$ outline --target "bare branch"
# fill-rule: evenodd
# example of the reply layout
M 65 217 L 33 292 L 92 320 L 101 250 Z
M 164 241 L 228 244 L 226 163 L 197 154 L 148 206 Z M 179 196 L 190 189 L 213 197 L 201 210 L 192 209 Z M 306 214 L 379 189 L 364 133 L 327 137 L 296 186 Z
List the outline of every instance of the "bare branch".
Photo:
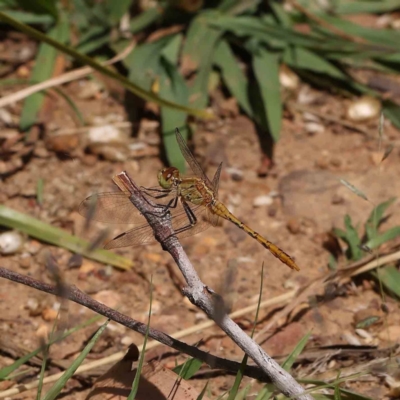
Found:
M 152 204 L 143 194 L 125 171 L 115 176 L 114 181 L 118 180 L 131 194 L 130 201 L 142 213 L 153 230 L 156 238 L 160 243 L 165 251 L 169 252 L 178 266 L 187 284 L 183 291 L 190 301 L 208 315 L 265 373 L 273 384 L 286 396 L 303 400 L 313 399 L 311 395 L 305 394 L 302 386 L 286 371 L 276 362 L 256 343 L 224 312 L 223 299 L 210 289 L 202 282 L 174 233 L 171 223 L 170 213 L 160 212 L 160 208 Z

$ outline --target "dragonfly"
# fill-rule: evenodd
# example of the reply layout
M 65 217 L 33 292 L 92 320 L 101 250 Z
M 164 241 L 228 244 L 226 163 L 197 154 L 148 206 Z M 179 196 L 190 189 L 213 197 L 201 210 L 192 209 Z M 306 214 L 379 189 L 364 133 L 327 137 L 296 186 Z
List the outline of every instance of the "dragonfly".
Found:
M 293 258 L 276 245 L 268 240 L 248 226 L 231 213 L 228 209 L 218 198 L 219 185 L 222 163 L 218 167 L 212 180 L 209 179 L 189 148 L 178 129 L 174 132 L 180 149 L 194 176 L 184 177 L 176 167 L 166 167 L 158 172 L 158 187 L 141 188 L 144 195 L 156 200 L 158 206 L 163 207 L 171 213 L 171 221 L 175 236 L 182 238 L 196 234 L 206 229 L 211 225 L 217 226 L 220 218 L 230 221 L 245 232 L 259 243 L 282 262 L 294 270 L 300 270 Z M 137 246 L 151 244 L 156 242 L 152 227 L 145 222 L 144 216 L 134 207 L 129 198 L 131 194 L 129 188 L 116 192 L 97 193 L 85 199 L 79 207 L 79 214 L 97 221 L 110 223 L 133 224 L 137 226 L 117 236 L 105 245 L 106 249 Z

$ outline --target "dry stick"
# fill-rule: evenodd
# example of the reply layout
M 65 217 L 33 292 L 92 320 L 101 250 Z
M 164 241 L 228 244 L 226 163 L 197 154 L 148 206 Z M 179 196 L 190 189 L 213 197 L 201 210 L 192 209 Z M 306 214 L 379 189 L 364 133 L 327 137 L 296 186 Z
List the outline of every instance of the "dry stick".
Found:
M 118 187 L 123 187 L 131 193 L 130 199 L 133 205 L 142 213 L 153 230 L 156 238 L 160 243 L 165 251 L 169 252 L 177 264 L 187 284 L 183 291 L 190 301 L 205 312 L 258 366 L 262 369 L 279 391 L 288 397 L 304 400 L 312 399 L 311 395 L 304 393 L 304 388 L 286 371 L 276 362 L 257 344 L 223 311 L 224 307 L 222 298 L 209 289 L 200 279 L 198 275 L 174 233 L 171 223 L 171 218 L 169 213 L 160 214 L 160 207 L 155 207 L 149 200 L 144 198 L 142 193 L 125 171 L 114 177 L 114 182 L 119 181 Z
M 96 301 L 84 293 L 74 286 L 69 286 L 65 285 L 63 289 L 63 294 L 67 299 L 84 306 L 108 318 L 144 335 L 147 328 L 146 324 L 137 321 L 123 314 Z M 214 356 L 195 347 L 179 341 L 164 333 L 156 329 L 150 328 L 148 336 L 178 351 L 199 359 L 205 362 L 213 368 L 221 368 L 236 373 L 240 367 L 240 363 L 224 359 Z M 0 277 L 13 281 L 56 296 L 60 296 L 59 289 L 54 285 L 47 284 L 28 276 L 0 267 Z M 247 366 L 245 370 L 245 375 L 265 382 L 270 382 L 269 377 L 259 368 L 255 366 Z M 2 398 L 37 386 L 37 382 L 33 382 L 33 386 L 23 385 L 0 393 L 0 398 Z
M 21 90 L 13 93 L 0 99 L 0 108 L 4 107 L 7 105 L 12 104 L 25 98 L 37 92 L 61 85 L 68 82 L 81 78 L 88 75 L 94 71 L 92 67 L 82 67 L 82 68 L 74 70 L 58 76 L 28 87 Z M 111 59 L 103 63 L 103 65 L 111 65 L 123 59 L 134 49 L 136 42 L 132 41 L 123 51 Z
M 83 364 L 76 371 L 74 375 L 81 374 L 108 364 L 116 362 L 122 359 L 126 353 L 126 351 L 120 351 L 109 356 Z M 209 320 L 201 324 L 196 325 L 170 335 L 174 339 L 179 339 L 197 332 L 202 332 L 206 329 L 215 325 L 215 321 Z M 270 306 L 289 301 L 296 295 L 297 290 L 293 290 L 289 292 L 271 299 L 266 300 L 260 304 L 260 308 L 264 308 Z M 236 311 L 229 315 L 232 318 L 237 318 L 247 314 L 256 310 L 258 306 L 258 302 L 249 306 Z M 65 372 L 60 372 L 44 378 L 43 384 L 46 384 L 54 382 L 60 378 Z M 0 398 L 3 398 L 14 395 L 21 392 L 21 388 L 13 388 L 0 393 Z M 40 381 L 34 381 L 23 385 L 23 390 L 30 390 L 38 387 Z M 146 347 L 146 351 L 154 348 L 164 343 L 154 340 L 147 343 Z M 208 354 L 205 363 L 213 363 Z M 252 371 L 247 374 L 247 369 L 244 374 L 251 377 Z M 143 345 L 138 346 L 139 351 L 143 351 Z M 237 366 L 233 365 L 236 370 L 231 372 L 237 372 L 238 363 Z M 226 360 L 222 359 L 221 363 L 225 365 Z M 252 366 L 255 367 L 260 374 L 261 372 L 258 367 Z M 262 375 L 261 379 L 265 378 L 265 375 Z M 252 376 L 258 379 L 256 376 Z M 219 360 L 218 356 L 216 359 Z

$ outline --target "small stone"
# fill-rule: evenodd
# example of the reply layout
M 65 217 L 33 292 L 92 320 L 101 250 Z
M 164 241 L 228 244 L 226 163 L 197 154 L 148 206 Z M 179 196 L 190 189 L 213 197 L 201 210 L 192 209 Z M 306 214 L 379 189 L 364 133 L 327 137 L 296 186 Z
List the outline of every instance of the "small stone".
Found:
M 78 147 L 80 143 L 80 138 L 78 134 L 70 134 L 66 135 L 51 135 L 46 138 L 46 148 L 57 153 L 70 153 Z
M 301 225 L 298 219 L 296 218 L 291 218 L 287 223 L 287 228 L 289 231 L 291 233 L 295 235 L 301 232 Z
M 344 202 L 344 198 L 338 194 L 336 193 L 332 196 L 331 203 L 336 205 L 341 204 L 345 203 Z
M 253 201 L 253 206 L 256 207 L 268 206 L 272 205 L 273 201 L 273 197 L 269 195 L 263 195 L 256 197 Z
M 34 298 L 29 298 L 25 306 L 25 308 L 29 310 L 29 315 L 32 316 L 37 316 L 41 314 L 42 312 L 42 307 L 38 299 Z
M 15 231 L 8 231 L 1 234 L 0 235 L 0 254 L 7 255 L 13 254 L 19 251 L 22 247 L 24 243 L 24 239 L 23 237 L 19 232 Z
M 22 254 L 19 260 L 19 266 L 24 269 L 30 269 L 32 265 L 32 259 L 30 254 L 25 254 L 27 253 L 23 254 Z
M 363 96 L 354 101 L 350 104 L 347 110 L 347 118 L 355 122 L 362 122 L 378 118 L 381 110 L 381 103 L 378 98 L 370 96 Z
M 58 311 L 53 308 L 47 307 L 42 312 L 42 319 L 48 322 L 54 321 L 57 317 L 58 315 Z

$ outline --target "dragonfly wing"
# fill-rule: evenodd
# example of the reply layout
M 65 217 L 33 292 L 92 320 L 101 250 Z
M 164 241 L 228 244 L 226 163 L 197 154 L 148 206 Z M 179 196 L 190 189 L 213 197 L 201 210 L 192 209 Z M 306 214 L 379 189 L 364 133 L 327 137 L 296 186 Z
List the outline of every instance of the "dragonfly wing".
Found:
M 212 188 L 214 192 L 215 196 L 217 196 L 219 187 L 220 173 L 221 175 L 222 165 L 223 163 L 221 162 L 218 167 L 214 175 L 212 182 Z
M 176 208 L 170 209 L 172 226 L 175 232 L 180 232 L 175 235 L 180 238 L 182 238 L 194 235 L 206 229 L 210 226 L 210 222 L 205 218 L 206 207 L 200 206 L 190 208 L 197 219 L 196 225 L 191 226 L 189 217 L 181 204 L 179 204 Z M 106 244 L 104 248 L 108 249 L 128 247 L 134 247 L 156 243 L 157 241 L 154 236 L 153 230 L 148 224 L 134 228 L 117 236 Z
M 98 193 L 88 197 L 79 206 L 78 211 L 80 214 L 89 220 L 93 220 L 102 222 L 120 224 L 142 224 L 146 221 L 141 213 L 133 205 L 130 200 L 130 192 L 126 191 L 127 192 L 120 191 L 122 192 L 110 192 Z M 149 197 L 154 202 L 161 204 L 167 204 L 170 199 L 172 198 L 177 194 L 171 192 L 169 195 L 161 199 L 156 199 Z M 149 188 L 152 189 L 160 189 L 159 188 Z M 157 193 L 153 191 L 148 193 Z
M 206 218 L 213 227 L 218 226 L 219 222 L 219 218 L 221 218 L 216 214 L 211 211 L 212 210 L 207 209 L 206 214 Z
M 119 235 L 107 243 L 104 247 L 106 249 L 110 249 L 128 247 L 136 247 L 144 245 L 152 244 L 157 242 L 154 236 L 153 230 L 150 225 L 147 224 L 142 226 L 134 228 Z
M 208 178 L 200 165 L 192 153 L 187 145 L 187 144 L 179 131 L 177 127 L 175 131 L 177 141 L 179 145 L 181 151 L 185 159 L 196 176 L 202 179 L 208 184 L 211 189 L 212 185 L 212 184 Z

